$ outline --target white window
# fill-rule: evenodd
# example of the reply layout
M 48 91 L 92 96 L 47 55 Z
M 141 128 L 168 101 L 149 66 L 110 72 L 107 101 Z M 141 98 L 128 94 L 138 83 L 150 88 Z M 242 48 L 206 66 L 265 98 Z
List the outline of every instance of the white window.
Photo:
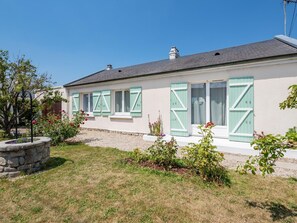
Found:
M 191 118 L 192 124 L 204 124 L 209 121 L 213 122 L 217 126 L 226 126 L 227 122 L 226 117 L 227 117 L 226 113 L 227 87 L 226 82 L 211 82 L 213 83 L 192 84 L 191 89 Z
M 130 112 L 130 94 L 129 90 L 122 90 L 120 91 L 115 91 L 115 114 L 129 114 Z
M 82 95 L 82 99 L 83 111 L 87 113 L 92 113 L 93 111 L 93 97 L 92 93 L 85 93 Z

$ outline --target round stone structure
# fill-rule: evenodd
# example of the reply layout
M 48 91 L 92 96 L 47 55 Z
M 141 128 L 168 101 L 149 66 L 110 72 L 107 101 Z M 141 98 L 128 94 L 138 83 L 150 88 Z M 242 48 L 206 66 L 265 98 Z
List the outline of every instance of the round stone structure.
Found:
M 47 137 L 35 137 L 33 143 L 29 142 L 22 143 L 18 143 L 18 140 L 9 140 L 0 142 L 0 177 L 14 177 L 18 176 L 21 172 L 28 173 L 32 173 L 38 171 L 42 166 L 50 157 L 50 145 L 51 139 Z

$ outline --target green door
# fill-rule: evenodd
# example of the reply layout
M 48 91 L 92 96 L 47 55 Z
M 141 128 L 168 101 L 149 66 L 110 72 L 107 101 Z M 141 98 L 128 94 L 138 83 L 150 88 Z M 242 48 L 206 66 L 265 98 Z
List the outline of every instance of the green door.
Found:
M 234 78 L 230 79 L 228 84 L 229 104 L 229 140 L 234 141 L 246 142 L 250 142 L 253 138 L 254 126 L 254 81 L 253 77 L 243 77 L 241 78 Z
M 188 130 L 188 84 L 186 83 L 173 83 L 175 84 L 171 84 L 170 97 L 170 121 L 171 135 L 178 136 L 187 136 L 189 135 Z

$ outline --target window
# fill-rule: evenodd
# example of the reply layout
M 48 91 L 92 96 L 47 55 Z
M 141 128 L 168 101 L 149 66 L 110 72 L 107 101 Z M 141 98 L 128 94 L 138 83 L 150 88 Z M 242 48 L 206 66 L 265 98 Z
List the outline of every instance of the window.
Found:
M 191 92 L 191 101 L 192 105 L 191 108 L 192 124 L 202 124 L 206 123 L 206 85 L 205 83 L 203 84 L 196 84 L 192 85 Z
M 92 93 L 87 93 L 83 94 L 82 103 L 83 101 L 83 111 L 87 113 L 92 113 L 93 111 L 93 97 Z
M 130 94 L 129 90 L 124 90 L 122 91 L 115 91 L 115 113 L 129 113 L 130 111 Z
M 191 88 L 191 116 L 192 124 L 204 124 L 209 121 L 213 122 L 216 125 L 222 126 L 226 126 L 226 105 L 227 91 L 226 82 L 215 82 L 211 83 L 193 84 Z
M 217 82 L 215 83 L 210 83 L 210 121 L 216 124 L 217 125 L 225 126 L 226 124 L 226 90 L 227 92 L 226 86 L 226 82 Z

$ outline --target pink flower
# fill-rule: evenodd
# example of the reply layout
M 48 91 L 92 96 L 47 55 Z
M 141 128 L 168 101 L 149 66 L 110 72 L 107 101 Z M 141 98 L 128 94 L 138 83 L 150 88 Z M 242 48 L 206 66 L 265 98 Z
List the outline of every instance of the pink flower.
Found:
M 32 124 L 34 125 L 38 123 L 37 122 L 36 120 L 32 120 Z
M 211 122 L 207 122 L 204 127 L 207 128 L 215 126 L 213 125 L 215 124 Z

